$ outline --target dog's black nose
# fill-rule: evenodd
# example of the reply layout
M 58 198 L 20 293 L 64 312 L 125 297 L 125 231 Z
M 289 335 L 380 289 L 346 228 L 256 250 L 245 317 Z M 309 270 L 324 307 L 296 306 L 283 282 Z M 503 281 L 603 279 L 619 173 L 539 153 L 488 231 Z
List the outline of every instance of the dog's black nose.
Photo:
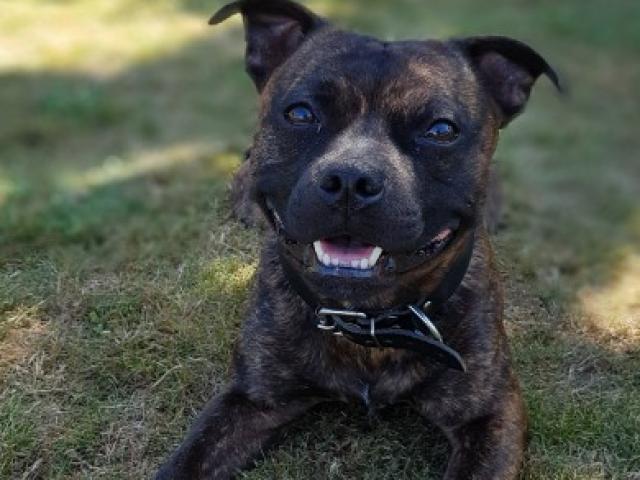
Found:
M 382 198 L 384 189 L 384 179 L 382 174 L 377 172 L 364 172 L 352 169 L 333 169 L 321 176 L 318 185 L 320 194 L 325 203 L 330 206 L 339 206 L 346 203 L 350 208 L 355 209 L 361 208 L 376 203 Z

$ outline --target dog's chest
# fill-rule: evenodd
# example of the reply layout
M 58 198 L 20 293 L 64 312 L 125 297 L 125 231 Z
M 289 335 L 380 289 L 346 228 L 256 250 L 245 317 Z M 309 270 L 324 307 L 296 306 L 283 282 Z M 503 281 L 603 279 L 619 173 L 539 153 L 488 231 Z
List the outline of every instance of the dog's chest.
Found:
M 354 389 L 351 393 L 352 398 L 359 402 L 362 402 L 368 409 L 373 410 L 396 403 L 406 392 L 393 388 L 393 386 L 399 379 L 388 379 L 379 379 L 371 381 L 367 379 L 360 379 L 354 383 Z
M 367 349 L 359 347 L 349 356 L 341 356 L 339 361 L 332 365 L 332 373 L 329 388 L 339 397 L 343 400 L 363 402 L 368 408 L 376 409 L 396 402 L 410 394 L 417 384 L 424 380 L 427 373 L 425 367 L 420 362 L 414 361 L 402 351 L 386 349 Z

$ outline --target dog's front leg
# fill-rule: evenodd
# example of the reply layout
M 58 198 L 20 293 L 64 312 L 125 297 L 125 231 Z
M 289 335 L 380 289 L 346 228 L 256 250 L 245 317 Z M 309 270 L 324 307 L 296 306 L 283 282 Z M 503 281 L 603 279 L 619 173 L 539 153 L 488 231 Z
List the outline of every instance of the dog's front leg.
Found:
M 280 427 L 289 422 L 318 402 L 308 399 L 298 399 L 273 405 L 261 404 L 251 400 L 242 392 L 232 387 L 224 393 L 209 402 L 192 427 L 187 437 L 165 465 L 160 470 L 154 479 L 159 480 L 220 480 L 233 478 L 236 473 L 262 452 L 265 447 L 274 437 Z
M 516 480 L 521 467 L 525 445 L 526 429 L 526 418 L 519 395 L 513 395 L 506 399 L 502 407 L 490 415 L 484 416 L 455 427 L 442 427 L 449 439 L 453 449 L 445 475 L 443 480 Z

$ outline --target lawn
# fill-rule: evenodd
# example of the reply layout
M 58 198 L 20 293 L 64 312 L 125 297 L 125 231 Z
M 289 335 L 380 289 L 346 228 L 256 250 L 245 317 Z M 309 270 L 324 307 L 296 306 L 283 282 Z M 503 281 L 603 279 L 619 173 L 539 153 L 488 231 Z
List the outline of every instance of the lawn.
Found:
M 257 103 L 252 85 L 243 72 L 243 37 L 238 19 L 213 30 L 205 22 L 221 2 L 197 0 L 3 0 L 0 18 L 0 479 L 148 479 L 210 395 L 221 387 L 256 263 L 258 236 L 230 219 L 226 187 L 252 137 Z M 308 4 L 343 25 L 392 39 L 493 33 L 510 35 L 531 43 L 557 67 L 570 87 L 570 95 L 560 99 L 546 80 L 539 83 L 526 114 L 504 132 L 496 160 L 505 182 L 506 206 L 503 225 L 495 240 L 507 295 L 507 326 L 530 414 L 530 444 L 522 479 L 640 479 L 640 46 L 640 3 L 636 0 L 428 0 L 318 0 Z M 328 405 L 313 412 L 287 432 L 282 445 L 269 453 L 245 479 L 437 479 L 442 472 L 447 453 L 446 440 L 401 407 L 370 420 L 362 408 Z

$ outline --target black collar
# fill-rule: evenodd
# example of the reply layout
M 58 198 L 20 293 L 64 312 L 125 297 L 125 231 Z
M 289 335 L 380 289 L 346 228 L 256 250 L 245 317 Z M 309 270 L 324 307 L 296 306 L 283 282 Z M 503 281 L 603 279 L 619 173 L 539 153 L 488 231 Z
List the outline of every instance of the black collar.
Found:
M 438 330 L 428 315 L 429 311 L 442 305 L 450 298 L 461 283 L 468 269 L 473 252 L 474 236 L 472 231 L 461 253 L 436 289 L 425 298 L 417 299 L 417 303 L 375 311 L 358 311 L 330 308 L 318 304 L 316 297 L 294 271 L 280 249 L 281 261 L 287 279 L 293 288 L 315 313 L 316 325 L 320 330 L 344 337 L 360 345 L 373 348 L 389 347 L 411 350 L 432 358 L 452 368 L 466 372 L 466 365 L 460 354 L 445 344 Z

